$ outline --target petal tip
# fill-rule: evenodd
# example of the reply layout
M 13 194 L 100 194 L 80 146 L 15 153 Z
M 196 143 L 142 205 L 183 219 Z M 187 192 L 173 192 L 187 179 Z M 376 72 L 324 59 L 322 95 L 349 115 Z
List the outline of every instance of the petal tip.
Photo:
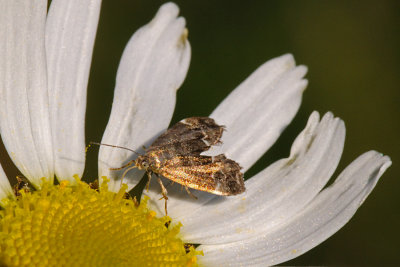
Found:
M 382 157 L 383 163 L 380 169 L 380 175 L 382 175 L 392 164 L 391 158 L 389 156 L 385 155 L 384 155 L 380 153 L 380 154 Z
M 157 15 L 159 14 L 172 16 L 175 17 L 177 16 L 179 12 L 179 8 L 175 3 L 171 2 L 166 2 L 168 3 L 163 4 L 160 8 Z
M 313 111 L 310 116 L 309 119 L 309 121 L 314 121 L 312 122 L 316 121 L 316 124 L 320 119 L 320 113 L 317 111 Z
M 300 65 L 296 68 L 300 69 L 301 72 L 303 77 L 307 74 L 308 70 L 308 67 L 304 65 Z
M 293 61 L 291 62 L 295 63 L 295 60 L 293 54 L 289 53 L 285 53 L 287 54 L 284 54 L 279 57 L 277 58 L 279 58 L 286 61 Z

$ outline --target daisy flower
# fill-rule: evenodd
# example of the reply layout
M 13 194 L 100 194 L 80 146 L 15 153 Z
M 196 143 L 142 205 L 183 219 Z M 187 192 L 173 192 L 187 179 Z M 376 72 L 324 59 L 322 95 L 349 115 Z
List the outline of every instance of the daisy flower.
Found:
M 349 165 L 329 187 L 325 186 L 337 167 L 343 148 L 345 132 L 344 122 L 327 112 L 321 119 L 317 112 L 312 113 L 305 128 L 294 141 L 289 157 L 276 162 L 245 182 L 247 192 L 233 197 L 222 197 L 203 192 L 195 192 L 197 200 L 191 198 L 177 186 L 169 186 L 168 217 L 163 216 L 164 208 L 157 185 L 152 183 L 139 204 L 124 194 L 138 184 L 144 173 L 135 169 L 128 174 L 121 188 L 121 172 L 110 171 L 110 167 L 119 167 L 136 156 L 129 151 L 101 146 L 99 156 L 99 188 L 81 181 L 85 163 L 84 121 L 86 104 L 86 90 L 93 47 L 101 4 L 101 0 L 53 0 L 47 13 L 47 0 L 1 0 L 0 33 L 0 134 L 11 159 L 33 187 L 22 182 L 13 188 L 0 167 L 0 263 L 11 266 L 34 265 L 107 265 L 235 266 L 268 265 L 279 264 L 302 254 L 319 244 L 340 229 L 353 215 L 368 195 L 391 162 L 388 157 L 374 151 L 366 152 Z M 188 69 L 191 50 L 184 18 L 178 16 L 178 7 L 171 2 L 161 7 L 152 21 L 137 31 L 126 46 L 118 70 L 112 111 L 102 142 L 126 147 L 139 151 L 143 145 L 147 146 L 168 127 L 173 113 L 177 90 L 184 80 Z M 223 144 L 209 152 L 213 155 L 224 153 L 242 165 L 244 173 L 271 147 L 298 110 L 307 81 L 303 78 L 307 70 L 305 66 L 296 66 L 292 55 L 283 55 L 262 65 L 233 91 L 209 116 L 228 129 L 223 137 Z

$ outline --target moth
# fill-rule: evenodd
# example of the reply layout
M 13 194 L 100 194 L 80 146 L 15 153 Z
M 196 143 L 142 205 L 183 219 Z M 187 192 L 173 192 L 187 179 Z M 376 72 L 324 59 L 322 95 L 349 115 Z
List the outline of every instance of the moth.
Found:
M 245 188 L 243 176 L 240 165 L 236 162 L 228 158 L 223 154 L 212 156 L 202 155 L 200 154 L 208 150 L 213 146 L 221 143 L 221 137 L 226 127 L 217 124 L 212 118 L 206 117 L 191 117 L 183 120 L 177 123 L 163 133 L 146 149 L 144 155 L 139 155 L 137 158 L 118 168 L 111 168 L 111 170 L 120 170 L 126 168 L 122 176 L 122 180 L 129 171 L 134 168 L 145 170 L 148 176 L 147 188 L 148 188 L 152 174 L 156 174 L 159 183 L 161 187 L 162 195 L 165 200 L 165 210 L 167 215 L 167 190 L 160 179 L 160 175 L 174 182 L 181 184 L 186 190 L 189 195 L 193 196 L 188 188 L 209 192 L 213 194 L 227 196 L 236 195 L 244 192 Z

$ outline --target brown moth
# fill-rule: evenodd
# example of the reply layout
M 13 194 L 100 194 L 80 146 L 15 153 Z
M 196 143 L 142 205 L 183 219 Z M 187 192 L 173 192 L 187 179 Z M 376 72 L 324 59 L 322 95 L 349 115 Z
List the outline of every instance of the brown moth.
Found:
M 122 180 L 127 172 L 134 168 L 145 170 L 148 176 L 147 189 L 152 173 L 156 174 L 162 190 L 162 194 L 165 201 L 165 209 L 167 214 L 167 191 L 159 176 L 160 175 L 184 186 L 188 194 L 192 195 L 188 189 L 189 188 L 208 192 L 213 194 L 227 196 L 243 193 L 245 189 L 243 175 L 240 165 L 223 154 L 215 156 L 199 155 L 203 152 L 209 150 L 211 146 L 221 143 L 221 137 L 225 128 L 215 123 L 213 119 L 206 117 L 191 117 L 183 120 L 177 123 L 162 134 L 146 149 L 144 155 L 139 155 L 136 159 L 131 161 L 119 168 L 113 168 L 110 170 L 119 170 L 127 167 L 122 176 Z

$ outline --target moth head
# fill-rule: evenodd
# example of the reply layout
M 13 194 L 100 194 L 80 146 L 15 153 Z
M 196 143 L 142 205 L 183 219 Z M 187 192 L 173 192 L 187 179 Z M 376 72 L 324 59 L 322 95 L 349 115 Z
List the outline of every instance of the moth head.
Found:
M 148 157 L 144 156 L 146 155 L 143 155 L 139 156 L 136 160 L 135 166 L 136 165 L 138 169 L 143 170 L 141 169 L 147 170 L 152 167 L 151 166 L 151 165 L 149 161 Z

